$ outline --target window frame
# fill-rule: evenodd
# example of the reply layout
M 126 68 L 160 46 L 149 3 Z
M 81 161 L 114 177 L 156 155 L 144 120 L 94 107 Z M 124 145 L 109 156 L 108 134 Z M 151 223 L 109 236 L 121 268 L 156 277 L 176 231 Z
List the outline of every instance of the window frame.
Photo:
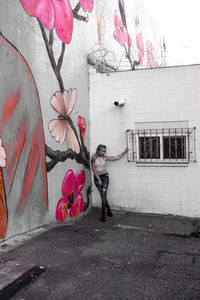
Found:
M 139 165 L 139 164 L 152 165 L 159 165 L 157 164 L 166 165 L 187 165 L 191 162 L 196 162 L 196 139 L 195 135 L 196 127 L 190 128 L 172 128 L 144 129 L 130 130 L 132 129 L 127 130 L 127 144 L 129 148 L 128 161 L 132 161 Z M 159 137 L 160 141 L 160 158 L 144 158 L 144 159 L 140 157 L 140 145 L 139 141 L 140 137 Z M 169 138 L 184 137 L 184 147 L 183 152 L 184 150 L 185 157 L 180 158 L 174 157 L 176 158 L 164 158 L 164 140 L 167 136 Z M 192 139 L 193 144 L 193 148 L 189 147 Z M 193 157 L 194 158 L 190 157 L 192 152 Z

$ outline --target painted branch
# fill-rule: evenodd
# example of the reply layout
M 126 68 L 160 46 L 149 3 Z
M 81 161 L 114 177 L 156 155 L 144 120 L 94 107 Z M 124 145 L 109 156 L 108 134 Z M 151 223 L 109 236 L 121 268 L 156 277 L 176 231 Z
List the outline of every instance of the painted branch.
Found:
M 77 14 L 73 13 L 74 18 L 78 19 L 76 20 L 87 22 L 87 18 L 76 13 Z
M 72 11 L 73 13 L 73 17 L 75 13 L 76 14 L 77 14 L 81 6 L 79 1 L 76 6 Z
M 53 51 L 53 34 L 52 30 L 50 33 L 50 37 L 49 41 L 48 41 L 44 26 L 42 24 L 39 19 L 37 19 L 40 27 L 45 44 L 47 51 L 52 67 L 52 68 L 59 83 L 61 92 L 63 93 L 64 91 L 64 87 L 62 79 L 60 72 L 60 71 L 57 67 L 54 56 Z
M 78 12 L 81 6 L 79 2 L 73 10 L 72 9 L 73 15 L 73 17 L 78 20 L 81 21 L 87 22 L 87 18 L 78 14 Z
M 68 149 L 65 151 L 53 150 L 47 145 L 45 145 L 45 149 L 46 155 L 47 156 L 52 160 L 48 162 L 46 162 L 46 166 L 47 172 L 51 171 L 58 162 L 63 162 L 68 159 L 76 160 L 79 163 L 83 165 L 89 170 L 91 170 L 90 169 L 89 155 L 88 151 L 81 149 L 80 153 L 78 154 L 74 151 L 72 149 Z
M 62 49 L 61 54 L 58 60 L 57 67 L 59 71 L 60 71 L 63 61 L 65 49 L 65 44 L 63 41 L 62 45 Z

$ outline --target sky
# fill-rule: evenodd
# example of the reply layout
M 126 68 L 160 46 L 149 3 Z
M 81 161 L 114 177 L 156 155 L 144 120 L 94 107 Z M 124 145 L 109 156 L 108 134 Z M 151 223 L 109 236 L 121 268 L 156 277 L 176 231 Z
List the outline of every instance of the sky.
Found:
M 163 32 L 164 38 L 166 43 L 167 51 L 167 64 L 172 65 L 179 65 L 200 63 L 200 0 L 143 0 L 144 5 L 149 12 L 155 20 L 160 26 L 160 31 Z

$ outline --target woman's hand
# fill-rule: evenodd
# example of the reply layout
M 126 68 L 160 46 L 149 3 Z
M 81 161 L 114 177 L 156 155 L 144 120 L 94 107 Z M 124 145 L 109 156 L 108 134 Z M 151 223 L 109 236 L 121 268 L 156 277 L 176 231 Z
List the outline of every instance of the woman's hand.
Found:
M 101 179 L 98 179 L 98 184 L 101 185 L 102 185 L 102 183 Z
M 124 154 L 128 152 L 128 145 L 125 149 Z

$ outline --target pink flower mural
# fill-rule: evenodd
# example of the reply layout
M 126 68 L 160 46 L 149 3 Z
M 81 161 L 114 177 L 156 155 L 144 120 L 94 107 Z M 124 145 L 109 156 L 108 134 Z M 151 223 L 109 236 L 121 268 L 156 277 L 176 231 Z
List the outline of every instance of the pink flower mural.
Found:
M 80 0 L 80 2 L 81 6 L 84 11 L 88 11 L 90 14 L 92 12 L 94 4 L 94 1 L 92 0 Z
M 22 5 L 25 10 L 30 16 L 38 18 L 43 25 L 49 30 L 53 30 L 54 26 L 60 40 L 68 45 L 71 41 L 73 29 L 73 18 L 72 9 L 69 0 L 20 0 Z
M 59 91 L 56 92 L 51 99 L 50 102 L 55 111 L 59 114 L 58 119 L 52 120 L 49 123 L 49 129 L 51 133 L 51 134 L 55 139 L 58 142 L 62 144 L 66 138 L 68 146 L 77 153 L 81 152 L 80 151 L 80 148 L 77 137 L 75 132 L 71 126 L 68 121 L 68 117 L 71 112 L 72 112 L 75 102 L 77 93 L 76 89 L 71 89 L 67 91 L 66 90 L 62 93 Z
M 78 116 L 78 121 L 77 121 L 79 129 L 80 129 L 82 139 L 84 140 L 85 133 L 86 129 L 86 123 L 85 118 L 84 118 L 80 116 Z
M 137 34 L 136 37 L 136 42 L 138 57 L 139 62 L 142 66 L 142 63 L 144 55 L 144 46 L 143 41 L 142 34 L 141 32 Z
M 75 176 L 73 170 L 69 170 L 66 175 L 63 182 L 62 187 L 62 197 L 58 202 L 56 212 L 56 218 L 58 222 L 62 222 L 66 219 L 68 215 L 68 210 L 69 212 L 69 217 L 71 218 L 76 217 L 81 214 L 84 208 L 84 200 L 82 195 L 81 192 L 85 184 L 85 175 L 84 171 L 78 171 Z
M 151 42 L 147 40 L 146 44 L 147 58 L 147 68 L 157 67 L 158 65 L 158 64 L 155 58 L 156 57 L 155 50 L 152 43 Z
M 127 44 L 129 48 L 131 46 L 132 42 L 132 40 L 129 34 L 127 34 L 127 31 L 124 25 L 123 24 L 122 20 L 119 16 L 117 11 L 115 11 L 114 21 L 115 27 L 115 32 L 114 30 L 113 36 L 118 43 L 123 47 Z

